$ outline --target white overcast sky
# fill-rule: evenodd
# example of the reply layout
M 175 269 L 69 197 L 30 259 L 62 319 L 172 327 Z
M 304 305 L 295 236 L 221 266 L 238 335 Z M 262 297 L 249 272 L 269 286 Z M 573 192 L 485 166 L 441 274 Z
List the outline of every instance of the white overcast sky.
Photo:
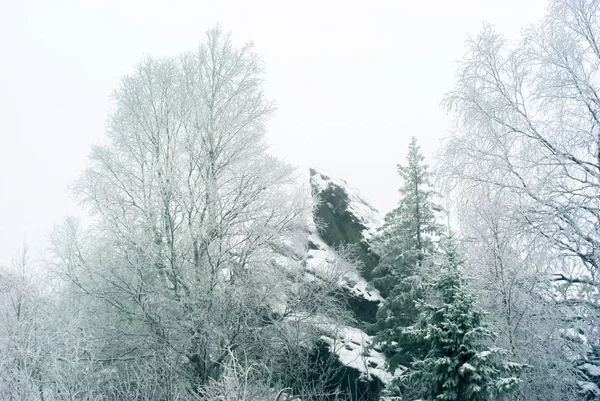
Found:
M 510 37 L 516 38 L 521 28 L 539 20 L 546 13 L 544 0 L 466 0 L 394 1 L 362 0 L 245 1 L 57 0 L 0 0 L 0 263 L 7 263 L 26 235 L 31 247 L 40 251 L 52 226 L 76 210 L 66 189 L 84 167 L 90 145 L 102 138 L 111 92 L 144 54 L 173 55 L 193 49 L 204 36 L 204 32 L 219 22 L 239 44 L 251 40 L 266 62 L 268 94 L 277 101 L 280 108 L 270 123 L 268 137 L 274 153 L 302 167 L 315 166 L 344 179 L 357 188 L 383 212 L 389 211 L 397 200 L 398 181 L 395 165 L 404 160 L 407 143 L 414 134 L 429 157 L 450 127 L 449 118 L 439 104 L 445 92 L 452 88 L 456 63 L 462 56 L 467 35 L 477 33 L 485 20 Z

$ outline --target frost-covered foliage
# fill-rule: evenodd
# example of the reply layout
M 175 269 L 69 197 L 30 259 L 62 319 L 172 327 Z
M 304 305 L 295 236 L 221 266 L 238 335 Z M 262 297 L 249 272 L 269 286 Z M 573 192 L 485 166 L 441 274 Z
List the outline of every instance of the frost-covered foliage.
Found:
M 352 296 L 376 303 L 384 301 L 378 290 L 371 285 L 360 273 L 357 265 L 347 261 L 339 255 L 339 251 L 335 251 L 322 240 L 317 233 L 313 232 L 308 239 L 310 246 L 307 253 L 306 267 L 307 271 L 313 273 L 318 276 L 331 272 L 331 265 L 338 263 L 340 270 L 338 273 L 340 280 L 338 285 Z
M 468 51 L 460 66 L 455 89 L 445 103 L 455 118 L 456 129 L 444 143 L 435 180 L 430 174 L 414 138 L 409 145 L 408 163 L 397 167 L 403 183 L 399 205 L 382 220 L 378 211 L 345 181 L 313 169 L 301 184 L 295 169 L 268 153 L 264 133 L 275 106 L 263 92 L 263 63 L 250 44 L 237 46 L 217 27 L 196 50 L 174 58 L 144 58 L 114 91 L 105 144 L 93 147 L 87 167 L 71 191 L 89 214 L 81 221 L 69 218 L 53 231 L 43 273 L 34 270 L 25 250 L 10 266 L 0 266 L 0 400 L 198 400 L 230 398 L 267 401 L 285 386 L 304 400 L 377 399 L 384 384 L 389 395 L 447 400 L 575 401 L 600 399 L 600 93 L 600 2 L 596 0 L 552 0 L 544 21 L 524 31 L 522 40 L 511 44 L 489 26 L 468 41 Z M 452 239 L 446 240 L 440 257 L 436 251 L 440 228 L 433 184 L 445 187 L 450 214 L 463 244 L 464 264 Z
M 34 277 L 32 265 L 26 245 L 9 266 L 0 266 L 0 399 L 36 399 L 39 395 L 40 389 L 44 388 L 45 373 L 47 356 L 46 347 L 50 346 L 48 337 L 37 336 L 44 329 L 45 317 L 49 309 L 45 304 L 46 300 L 38 281 Z
M 502 399 L 517 390 L 521 382 L 519 375 L 524 365 L 504 360 L 509 351 L 489 345 L 495 336 L 485 325 L 483 313 L 475 310 L 475 298 L 466 287 L 460 269 L 461 262 L 455 239 L 451 236 L 442 240 L 441 259 L 434 269 L 433 278 L 424 284 L 425 298 L 415 303 L 419 313 L 418 321 L 404 330 L 406 335 L 415 337 L 425 341 L 427 349 L 425 357 L 413 362 L 406 374 L 398 380 L 406 395 L 423 395 L 429 399 L 466 401 L 471 400 L 489 400 Z
M 384 223 L 370 241 L 371 246 L 380 257 L 379 264 L 374 273 L 377 278 L 375 282 L 383 289 L 385 294 L 391 293 L 396 285 L 401 284 L 403 278 L 412 275 L 416 266 L 432 254 L 434 247 L 434 239 L 439 233 L 440 228 L 435 213 L 441 209 L 434 201 L 435 194 L 432 189 L 430 173 L 418 146 L 415 137 L 411 139 L 406 166 L 398 165 L 398 172 L 404 182 L 399 190 L 401 197 L 397 207 L 386 215 Z
M 69 219 L 53 233 L 53 270 L 66 280 L 63 287 L 79 295 L 91 320 L 82 324 L 96 323 L 91 316 L 101 316 L 104 324 L 93 325 L 95 332 L 84 359 L 104 388 L 96 388 L 97 394 L 109 394 L 120 400 L 138 394 L 145 399 L 176 399 L 186 394 L 201 396 L 205 387 L 222 376 L 228 356 L 239 353 L 251 364 L 260 359 L 270 361 L 262 366 L 265 385 L 279 387 L 310 373 L 309 357 L 322 336 L 309 320 L 292 322 L 286 317 L 299 313 L 333 318 L 343 324 L 346 314 L 335 294 L 341 280 L 336 269 L 325 266 L 317 280 L 310 280 L 305 265 L 308 224 L 311 219 L 311 202 L 305 189 L 299 184 L 292 168 L 267 153 L 264 138 L 265 122 L 275 108 L 262 92 L 262 62 L 249 44 L 238 48 L 219 28 L 209 31 L 205 42 L 195 51 L 170 59 L 144 59 L 114 93 L 114 108 L 109 119 L 107 144 L 92 148 L 89 165 L 72 190 L 93 217 L 87 225 Z
M 588 347 L 585 343 L 586 321 L 570 306 L 558 301 L 564 297 L 550 278 L 557 268 L 566 269 L 569 262 L 549 244 L 547 240 L 536 235 L 519 224 L 512 208 L 515 200 L 510 194 L 482 185 L 478 189 L 478 193 L 470 192 L 461 200 L 456 199 L 454 205 L 459 214 L 461 235 L 465 244 L 465 278 L 471 287 L 478 289 L 478 306 L 489 312 L 487 319 L 490 326 L 498 335 L 495 342 L 498 346 L 508 349 L 515 360 L 531 365 L 524 375 L 525 384 L 521 391 L 521 397 L 528 400 L 560 401 L 580 399 L 577 382 L 582 379 L 575 360 L 585 355 Z
M 593 0 L 551 0 L 544 20 L 523 31 L 520 41 L 511 42 L 487 25 L 479 35 L 468 39 L 467 53 L 458 70 L 455 89 L 447 95 L 446 104 L 455 119 L 456 128 L 445 142 L 440 163 L 441 181 L 452 188 L 450 202 L 461 216 L 471 216 L 465 233 L 474 244 L 469 256 L 477 264 L 483 266 L 488 277 L 473 275 L 487 305 L 503 342 L 518 358 L 534 366 L 523 396 L 528 399 L 553 400 L 579 399 L 576 382 L 594 383 L 586 369 L 577 369 L 600 344 L 598 332 L 600 289 L 598 274 L 600 267 L 600 203 L 600 142 L 598 138 L 600 100 L 598 82 L 600 67 L 600 2 Z

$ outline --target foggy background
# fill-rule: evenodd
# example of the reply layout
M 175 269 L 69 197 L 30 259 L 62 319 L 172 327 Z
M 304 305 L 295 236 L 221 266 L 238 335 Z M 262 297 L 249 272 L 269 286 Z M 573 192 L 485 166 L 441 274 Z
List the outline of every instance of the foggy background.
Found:
M 130 72 L 143 55 L 168 56 L 191 50 L 204 38 L 204 32 L 218 23 L 233 33 L 233 42 L 238 44 L 251 40 L 266 63 L 267 92 L 280 106 L 267 128 L 273 153 L 305 169 L 312 165 L 350 182 L 384 214 L 395 205 L 399 184 L 395 164 L 403 161 L 410 136 L 417 136 L 426 156 L 431 158 L 439 140 L 451 127 L 445 112 L 439 105 L 444 93 L 452 88 L 456 63 L 465 52 L 464 43 L 468 34 L 476 34 L 487 20 L 504 33 L 516 37 L 520 29 L 543 16 L 544 4 L 541 0 L 379 1 L 306 1 L 298 3 L 275 1 L 4 1 L 0 2 L 0 225 L 0 263 L 8 263 L 25 236 L 33 250 L 43 250 L 46 235 L 55 223 L 76 210 L 67 189 L 83 169 L 91 144 L 102 140 L 111 91 L 117 87 L 122 76 Z

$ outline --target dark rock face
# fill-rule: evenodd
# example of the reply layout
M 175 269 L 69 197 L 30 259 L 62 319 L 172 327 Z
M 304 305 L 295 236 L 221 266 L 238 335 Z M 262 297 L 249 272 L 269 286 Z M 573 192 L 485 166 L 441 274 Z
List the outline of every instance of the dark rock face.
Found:
M 374 333 L 369 332 L 369 325 L 376 323 L 376 315 L 379 307 L 377 303 L 367 300 L 363 298 L 354 296 L 345 292 L 344 294 L 346 303 L 351 310 L 358 321 L 360 323 L 359 328 L 371 335 Z
M 373 269 L 378 264 L 378 257 L 369 248 L 365 240 L 363 232 L 368 229 L 349 208 L 349 199 L 348 194 L 344 188 L 332 182 L 325 188 L 320 188 L 312 182 L 311 182 L 313 195 L 317 203 L 315 214 L 317 221 L 319 230 L 319 234 L 326 244 L 334 248 L 343 245 L 354 245 L 359 259 L 363 265 L 363 275 L 369 282 L 372 278 L 371 274 Z M 312 177 L 319 176 L 319 179 L 329 181 L 329 177 L 310 168 L 311 181 Z
M 379 379 L 373 377 L 368 381 L 360 377 L 360 373 L 356 370 L 349 367 L 343 366 L 339 361 L 334 362 L 338 365 L 337 374 L 330 379 L 330 385 L 327 392 L 333 393 L 339 388 L 343 390 L 343 395 L 349 400 L 374 401 L 379 400 L 381 391 L 385 388 L 383 384 Z M 316 353 L 317 356 L 326 360 L 331 359 L 331 354 L 327 343 L 320 343 Z
M 373 215 L 378 212 L 355 192 L 348 188 L 343 181 L 335 180 L 313 169 L 310 169 L 310 179 L 312 195 L 316 203 L 315 217 L 319 238 L 328 246 L 333 249 L 340 247 L 351 247 L 362 268 L 360 272 L 363 278 L 370 282 L 372 278 L 371 274 L 378 261 L 378 257 L 369 248 L 366 238 L 373 224 Z M 379 379 L 371 375 L 369 380 L 365 379 L 364 374 L 353 368 L 339 363 L 339 372 L 331 381 L 332 390 L 338 386 L 343 390 L 342 398 L 353 400 L 378 400 L 381 391 L 384 387 L 384 383 Z M 368 333 L 370 324 L 374 323 L 379 306 L 379 302 L 363 292 L 357 292 L 347 288 L 340 288 L 338 295 L 344 300 L 353 314 L 358 324 L 358 328 Z M 331 355 L 328 344 L 324 343 L 318 352 L 318 359 L 327 358 Z M 307 249 L 319 249 L 319 245 L 309 241 Z M 369 369 L 382 367 L 372 364 Z M 350 289 L 354 286 L 354 282 L 348 282 Z M 352 343 L 345 346 L 352 348 Z
M 331 181 L 330 177 L 310 168 L 312 194 L 317 204 L 315 212 L 319 236 L 325 243 L 334 249 L 341 246 L 352 246 L 358 259 L 362 265 L 362 276 L 368 281 L 372 280 L 371 274 L 378 261 L 378 257 L 370 250 L 363 233 L 369 229 L 349 206 L 349 196 L 345 188 Z M 349 293 L 344 293 L 345 300 L 359 322 L 362 329 L 366 329 L 368 325 L 375 322 L 378 308 L 378 303 L 373 302 Z M 327 187 L 319 186 L 317 182 L 327 182 Z

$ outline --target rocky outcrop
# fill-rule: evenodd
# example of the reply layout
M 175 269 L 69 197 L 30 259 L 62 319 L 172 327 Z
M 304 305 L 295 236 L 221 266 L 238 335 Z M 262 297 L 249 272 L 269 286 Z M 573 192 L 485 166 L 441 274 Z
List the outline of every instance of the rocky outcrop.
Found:
M 323 345 L 337 356 L 341 366 L 339 381 L 343 385 L 346 395 L 353 399 L 378 399 L 380 391 L 391 381 L 392 377 L 386 370 L 384 355 L 372 347 L 373 338 L 368 333 L 369 324 L 374 322 L 377 311 L 383 299 L 377 290 L 370 283 L 372 271 L 378 261 L 377 256 L 370 250 L 367 240 L 382 222 L 379 212 L 354 189 L 343 180 L 335 179 L 324 173 L 310 168 L 310 186 L 315 205 L 315 220 L 308 237 L 306 262 L 305 266 L 307 271 L 318 276 L 321 269 L 326 270 L 330 264 L 344 262 L 345 277 L 340 284 L 340 295 L 353 313 L 358 327 L 346 327 L 328 331 L 327 327 L 323 328 Z M 349 249 L 356 256 L 349 262 L 341 258 L 338 252 L 340 248 Z
M 366 241 L 382 222 L 382 218 L 378 211 L 367 201 L 361 196 L 357 190 L 351 187 L 343 180 L 334 179 L 327 175 L 314 169 L 310 169 L 310 183 L 313 196 L 317 203 L 315 213 L 319 234 L 325 243 L 331 247 L 337 247 L 343 245 L 354 245 L 359 259 L 362 263 L 362 275 L 367 281 L 372 279 L 371 272 L 378 262 L 378 258 L 370 249 Z

